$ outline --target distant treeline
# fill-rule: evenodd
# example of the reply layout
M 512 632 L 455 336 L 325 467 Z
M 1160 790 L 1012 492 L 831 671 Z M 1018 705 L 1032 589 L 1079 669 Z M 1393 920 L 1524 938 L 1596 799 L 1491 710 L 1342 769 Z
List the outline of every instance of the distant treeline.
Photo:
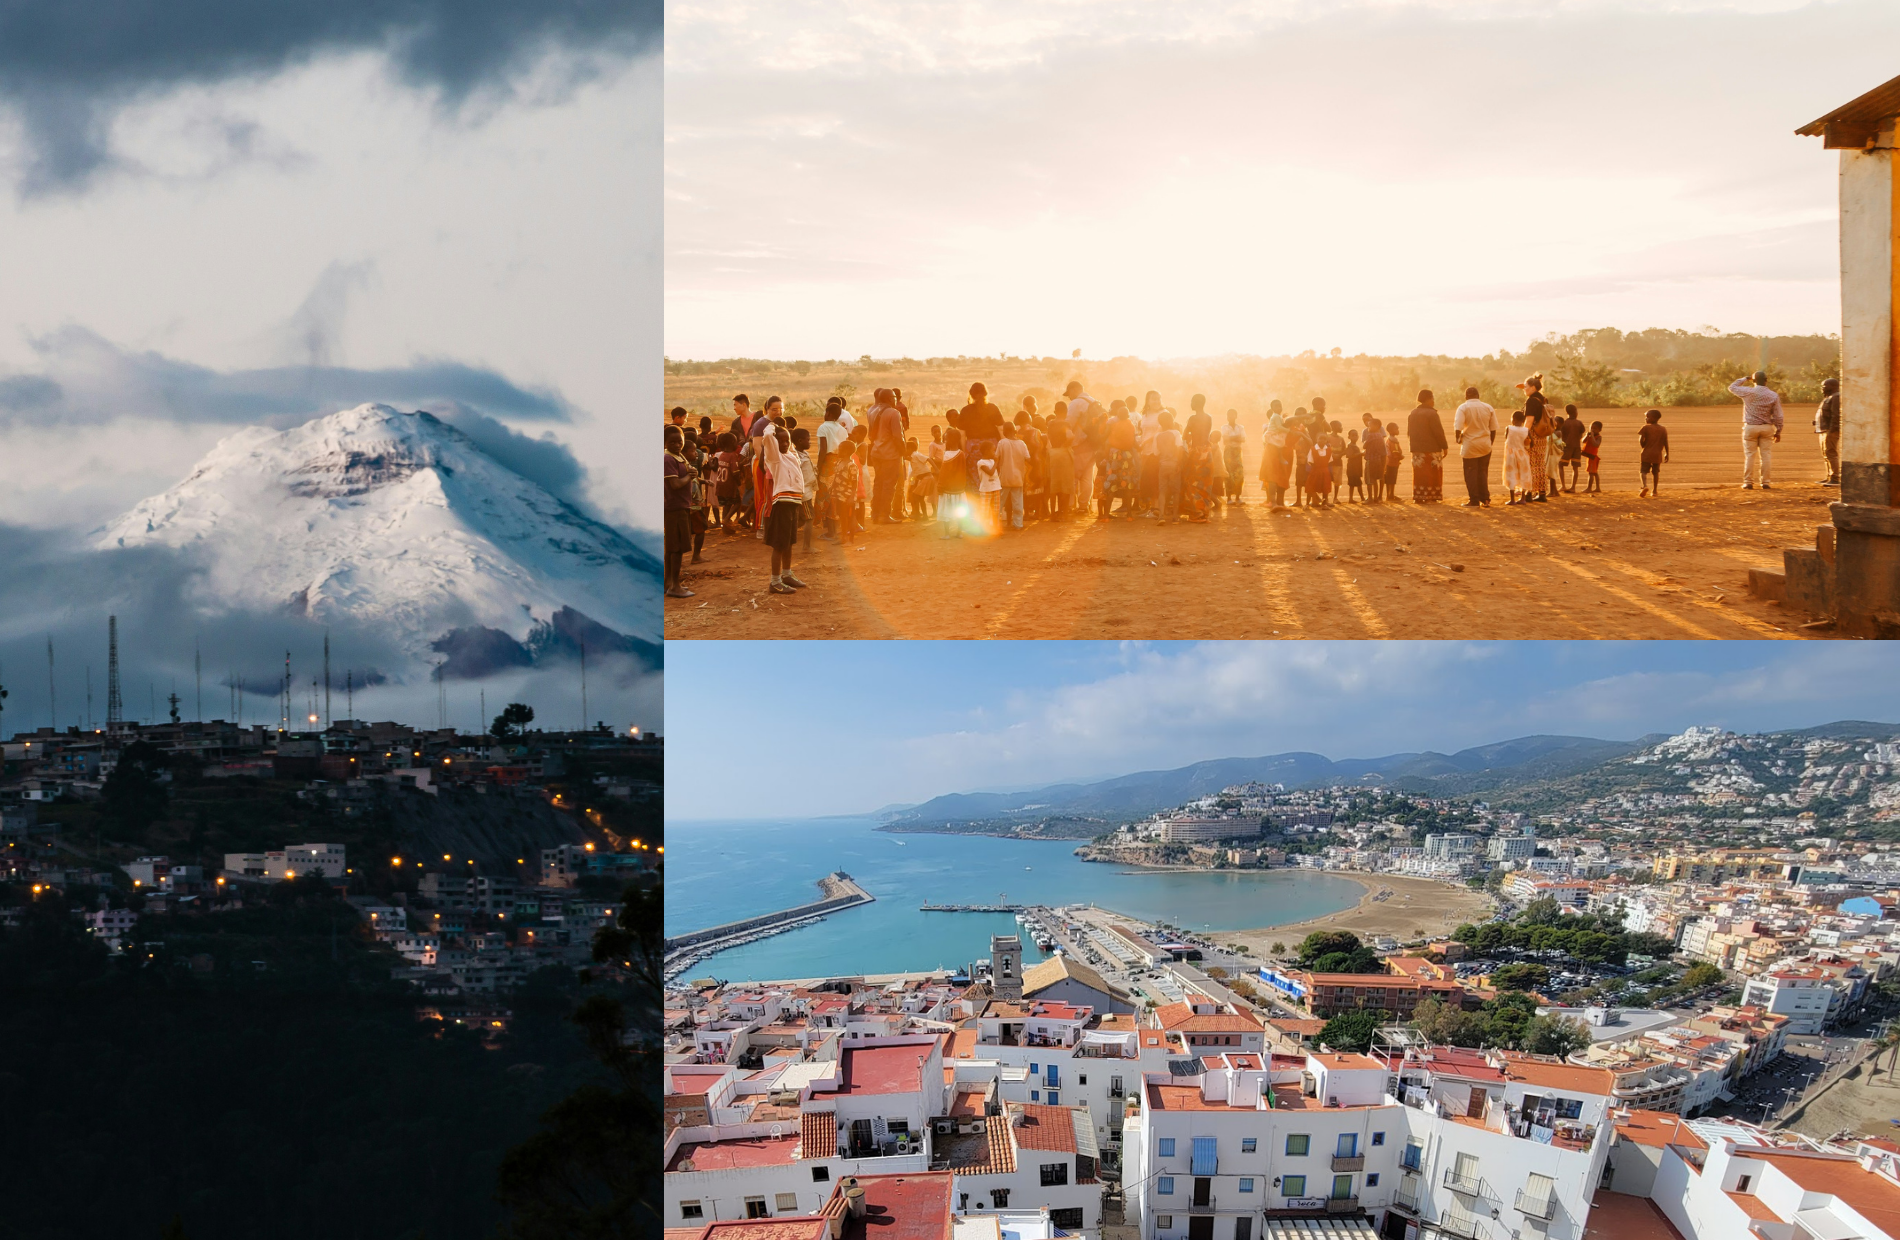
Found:
M 1116 393 L 1124 386 L 1152 385 L 1173 401 L 1179 387 L 1224 388 L 1227 402 L 1250 405 L 1280 398 L 1290 408 L 1322 393 L 1337 408 L 1404 408 L 1426 386 L 1450 398 L 1475 385 L 1492 404 L 1515 409 L 1522 401 L 1513 384 L 1532 371 L 1542 371 L 1554 398 L 1586 407 L 1646 406 L 1679 407 L 1738 403 L 1726 388 L 1739 375 L 1765 368 L 1771 385 L 1793 404 L 1818 401 L 1822 380 L 1839 376 L 1839 339 L 1833 335 L 1777 336 L 1654 328 L 1628 333 L 1609 327 L 1543 336 L 1520 351 L 1503 350 L 1480 357 L 1344 355 L 1342 349 L 1273 357 L 1240 356 L 1160 362 L 1131 357 L 1095 360 L 1027 356 L 827 359 L 823 361 L 734 358 L 704 361 L 666 359 L 666 374 L 677 379 L 729 377 L 780 386 L 793 408 L 834 392 L 860 406 L 883 374 L 908 377 L 914 387 L 935 386 L 953 375 L 993 375 L 992 396 L 1014 402 L 1026 393 L 1047 402 L 1074 376 Z

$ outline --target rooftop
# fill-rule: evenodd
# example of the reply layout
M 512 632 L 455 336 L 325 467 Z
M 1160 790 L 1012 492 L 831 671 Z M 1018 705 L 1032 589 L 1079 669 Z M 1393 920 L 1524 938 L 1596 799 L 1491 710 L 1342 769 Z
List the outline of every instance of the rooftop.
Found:
M 1071 1110 L 1065 1107 L 1034 1104 L 1011 1104 L 1012 1118 L 1017 1112 L 1022 1115 L 1022 1123 L 1013 1125 L 1017 1143 L 1020 1148 L 1056 1152 L 1077 1153 L 1077 1146 Z
M 1683 1240 L 1681 1234 L 1654 1203 L 1647 1198 L 1601 1189 L 1595 1193 L 1582 1240 Z
M 923 1069 L 932 1048 L 928 1045 L 898 1045 L 894 1046 L 846 1047 L 841 1053 L 839 1085 L 835 1091 L 825 1091 L 821 1096 L 857 1094 L 896 1094 L 922 1091 L 923 1085 Z
M 742 1138 L 700 1143 L 682 1143 L 665 1169 L 669 1173 L 685 1170 L 689 1162 L 696 1171 L 732 1170 L 789 1164 L 799 1159 L 800 1136 Z
M 859 1175 L 843 1181 L 821 1213 L 824 1218 L 844 1216 L 841 1240 L 951 1240 L 953 1228 L 952 1193 L 953 1179 L 949 1172 L 924 1172 L 895 1175 Z M 849 1218 L 842 1188 L 853 1179 L 864 1191 L 865 1210 L 862 1218 Z
M 1708 1144 L 1676 1114 L 1632 1108 L 1627 1116 L 1615 1119 L 1616 1136 L 1635 1143 L 1651 1147 L 1662 1147 L 1673 1144 L 1706 1149 Z
M 1786 1150 L 1746 1150 L 1746 1155 L 1769 1163 L 1806 1191 L 1836 1196 L 1888 1235 L 1900 1234 L 1900 1186 L 1864 1168 L 1855 1159 Z

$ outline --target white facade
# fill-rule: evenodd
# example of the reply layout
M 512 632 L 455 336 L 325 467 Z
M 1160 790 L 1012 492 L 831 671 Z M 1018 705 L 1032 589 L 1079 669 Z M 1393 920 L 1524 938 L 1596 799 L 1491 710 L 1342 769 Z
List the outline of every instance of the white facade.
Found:
M 1827 1024 L 1837 998 L 1828 978 L 1784 970 L 1749 979 L 1744 988 L 1743 1004 L 1761 1007 L 1770 1014 L 1788 1018 L 1787 1032 L 1796 1036 L 1820 1034 Z

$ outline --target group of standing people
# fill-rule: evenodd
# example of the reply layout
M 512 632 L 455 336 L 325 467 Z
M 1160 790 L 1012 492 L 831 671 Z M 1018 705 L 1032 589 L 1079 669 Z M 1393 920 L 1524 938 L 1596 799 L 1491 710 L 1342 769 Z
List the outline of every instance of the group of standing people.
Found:
M 672 409 L 666 433 L 667 594 L 686 598 L 678 574 L 687 554 L 700 563 L 706 533 L 715 522 L 731 535 L 749 532 L 772 549 L 772 591 L 791 594 L 805 586 L 790 569 L 796 541 L 851 539 L 869 526 L 934 521 L 942 538 L 1022 530 L 1030 520 L 1155 518 L 1159 523 L 1204 523 L 1224 505 L 1243 504 L 1246 433 L 1232 408 L 1218 425 L 1198 393 L 1182 417 L 1154 391 L 1100 402 L 1076 380 L 1045 410 L 1031 394 L 1011 416 L 991 401 L 984 383 L 971 384 L 968 401 L 923 434 L 915 434 L 901 388 L 877 388 L 867 409 L 854 416 L 843 397 L 831 396 L 816 428 L 801 426 L 775 395 L 756 411 L 745 393 L 733 397 L 733 418 L 722 431 L 706 416 L 690 427 L 685 408 Z M 1399 473 L 1409 455 L 1414 504 L 1442 502 L 1446 458 L 1458 457 L 1469 507 L 1491 506 L 1491 457 L 1502 454 L 1501 481 L 1510 505 L 1547 503 L 1561 494 L 1599 494 L 1603 423 L 1583 423 L 1575 405 L 1552 408 L 1540 372 L 1517 384 L 1523 403 L 1505 419 L 1470 386 L 1447 427 L 1431 389 L 1421 390 L 1403 425 L 1365 412 L 1352 430 L 1329 416 L 1323 396 L 1287 415 L 1280 400 L 1271 401 L 1257 474 L 1271 511 L 1328 510 L 1342 502 L 1395 503 Z M 1769 489 L 1772 451 L 1785 422 L 1780 399 L 1758 371 L 1729 388 L 1743 402 L 1744 487 Z M 1657 495 L 1670 446 L 1660 410 L 1651 409 L 1638 433 L 1642 497 Z M 1815 424 L 1833 483 L 1838 484 L 1839 383 L 1829 379 Z

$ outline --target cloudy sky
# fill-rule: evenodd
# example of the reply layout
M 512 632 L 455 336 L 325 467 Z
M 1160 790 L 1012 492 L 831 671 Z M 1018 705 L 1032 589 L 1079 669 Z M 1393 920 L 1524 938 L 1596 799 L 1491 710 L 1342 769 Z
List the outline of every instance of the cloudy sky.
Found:
M 1554 734 L 1621 740 L 1703 724 L 1743 731 L 1780 730 L 1843 720 L 1900 721 L 1891 689 L 1900 675 L 1900 649 L 1876 643 L 1610 642 L 1069 643 L 837 643 L 794 656 L 775 643 L 686 642 L 668 647 L 669 674 L 683 690 L 669 700 L 668 820 L 849 814 L 953 792 L 1023 787 L 1182 766 L 1201 760 L 1308 750 L 1338 760 L 1431 750 L 1442 752 L 1529 735 Z M 793 665 L 799 683 L 823 683 L 824 690 L 800 698 L 793 732 L 735 730 L 733 708 Z
M 1835 156 L 1791 130 L 1894 75 L 1900 8 L 1887 0 L 1240 0 L 1189 6 L 1121 0 L 870 0 L 845 7 L 807 0 L 675 0 L 667 9 L 667 354 L 672 357 L 1010 354 L 1173 357 L 1302 351 L 1484 353 L 1578 326 L 1671 327 L 1781 333 L 1838 331 Z
M 554 0 L 527 6 L 487 0 L 293 0 L 257 8 L 131 0 L 104 8 L 29 0 L 0 9 L 0 577 L 19 584 L 25 560 L 44 570 L 57 539 L 77 537 L 178 481 L 218 439 L 249 423 L 285 426 L 369 400 L 448 412 L 522 452 L 600 516 L 634 530 L 659 526 L 658 445 L 632 435 L 632 416 L 658 393 L 661 99 L 659 0 Z M 17 673 L 27 635 L 74 618 L 31 614 L 39 603 L 0 586 L 0 655 Z M 46 691 L 15 675 L 13 710 L 45 709 Z

